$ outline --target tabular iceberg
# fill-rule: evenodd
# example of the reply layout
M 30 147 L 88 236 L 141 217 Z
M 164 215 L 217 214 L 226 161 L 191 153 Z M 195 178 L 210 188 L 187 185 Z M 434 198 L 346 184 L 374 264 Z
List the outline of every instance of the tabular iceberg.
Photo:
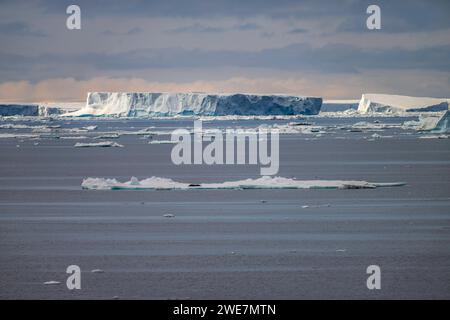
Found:
M 58 114 L 62 113 L 60 109 L 55 107 L 42 106 L 37 104 L 0 104 L 0 116 L 46 116 Z
M 450 99 L 444 99 L 420 97 L 415 97 L 384 94 L 363 94 L 358 106 L 358 110 L 360 113 L 375 112 L 384 112 L 388 113 L 399 112 L 412 112 L 435 111 L 443 111 L 449 108 Z
M 86 106 L 80 110 L 65 114 L 67 116 L 108 116 L 131 117 L 162 116 L 189 115 L 206 115 L 210 116 L 233 115 L 295 115 L 299 114 L 314 115 L 319 113 L 323 99 L 315 97 L 305 97 L 281 95 L 223 94 L 195 93 L 136 93 L 114 92 L 92 92 L 88 93 Z
M 84 106 L 77 102 L 65 102 L 45 103 L 47 102 L 39 103 L 32 102 L 18 103 L 4 103 L 0 102 L 0 116 L 34 116 L 45 117 L 54 115 L 58 115 L 79 109 Z

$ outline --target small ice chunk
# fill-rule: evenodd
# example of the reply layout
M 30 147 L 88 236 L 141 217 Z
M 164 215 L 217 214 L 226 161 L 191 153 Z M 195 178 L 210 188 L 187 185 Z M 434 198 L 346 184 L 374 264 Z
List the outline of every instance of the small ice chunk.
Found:
M 149 144 L 174 144 L 178 143 L 177 141 L 165 140 L 152 140 L 147 143 Z
M 96 130 L 98 126 L 94 125 L 90 125 L 92 126 L 88 126 L 81 128 L 89 131 L 91 131 Z
M 116 133 L 111 133 L 113 134 L 104 134 L 94 137 L 94 139 L 117 139 L 121 136 L 120 135 Z
M 91 270 L 91 273 L 103 273 L 105 272 L 101 269 L 95 269 Z
M 91 143 L 77 143 L 73 146 L 76 148 L 95 147 L 122 147 L 124 146 L 115 142 L 109 141 L 103 141 L 105 142 Z
M 43 283 L 45 284 L 43 285 L 57 285 L 61 283 L 62 282 L 56 281 L 48 281 Z
M 176 216 L 172 214 L 164 214 L 163 217 L 169 218 L 173 218 Z

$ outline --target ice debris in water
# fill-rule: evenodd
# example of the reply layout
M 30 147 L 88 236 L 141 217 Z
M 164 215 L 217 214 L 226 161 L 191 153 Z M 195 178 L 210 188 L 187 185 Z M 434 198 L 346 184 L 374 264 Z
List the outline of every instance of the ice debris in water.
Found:
M 217 189 L 237 189 L 241 190 L 246 189 L 373 189 L 379 187 L 392 187 L 405 185 L 405 182 L 377 183 L 373 182 L 361 181 L 329 180 L 298 180 L 281 177 L 262 176 L 256 179 L 249 179 L 234 181 L 228 181 L 220 183 L 209 183 L 193 184 L 178 182 L 168 178 L 155 177 L 139 180 L 133 176 L 130 181 L 124 182 L 120 182 L 115 179 L 101 178 L 91 178 L 84 179 L 81 185 L 83 189 L 96 190 L 164 190 Z
M 43 283 L 45 284 L 43 285 L 56 285 L 62 283 L 58 281 L 48 281 Z
M 122 147 L 124 146 L 120 144 L 115 142 L 109 141 L 103 141 L 105 142 L 91 143 L 77 143 L 73 146 L 77 148 L 94 147 Z
M 101 269 L 95 269 L 91 270 L 91 273 L 101 273 L 105 272 Z
M 152 140 L 147 143 L 149 144 L 174 144 L 178 143 L 176 141 L 166 140 Z

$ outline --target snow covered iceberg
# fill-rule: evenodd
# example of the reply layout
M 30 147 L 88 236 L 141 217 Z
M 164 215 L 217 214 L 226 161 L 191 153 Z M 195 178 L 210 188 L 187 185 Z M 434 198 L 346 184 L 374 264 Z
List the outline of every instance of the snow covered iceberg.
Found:
M 90 178 L 84 179 L 81 185 L 83 189 L 94 190 L 178 190 L 205 189 L 210 190 L 214 189 L 218 190 L 227 189 L 237 190 L 252 189 L 373 189 L 379 187 L 392 187 L 406 185 L 402 182 L 382 183 L 378 183 L 362 181 L 321 180 L 299 180 L 281 177 L 262 176 L 256 179 L 249 179 L 233 181 L 228 181 L 220 183 L 209 183 L 193 184 L 178 182 L 168 178 L 155 177 L 139 180 L 133 176 L 130 181 L 124 182 L 120 182 L 115 179 L 95 178 Z
M 389 113 L 402 112 L 412 112 L 435 111 L 443 111 L 449 109 L 450 99 L 444 99 L 420 97 L 416 97 L 382 94 L 363 94 L 358 106 L 358 110 L 360 113 L 379 112 Z
M 80 110 L 64 114 L 68 116 L 108 116 L 131 117 L 162 116 L 189 115 L 206 115 L 210 116 L 231 115 L 294 115 L 299 114 L 314 115 L 319 113 L 323 99 L 315 97 L 305 97 L 281 95 L 226 94 L 194 93 L 138 93 L 116 92 L 88 92 L 86 106 Z

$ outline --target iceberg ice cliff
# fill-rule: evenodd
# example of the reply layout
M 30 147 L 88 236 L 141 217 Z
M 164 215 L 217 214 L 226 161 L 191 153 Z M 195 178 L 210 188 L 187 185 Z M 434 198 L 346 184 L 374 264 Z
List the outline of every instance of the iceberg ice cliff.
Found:
M 46 116 L 58 114 L 62 113 L 60 109 L 55 107 L 51 107 L 34 104 L 3 104 L 3 102 L 0 106 L 0 116 Z
M 415 97 L 384 94 L 363 94 L 358 106 L 359 113 L 378 112 L 392 113 L 397 112 L 412 112 L 435 111 L 443 111 L 449 108 L 450 99 L 444 99 L 420 97 Z
M 230 94 L 190 93 L 137 93 L 115 92 L 88 92 L 86 106 L 80 110 L 65 114 L 67 116 L 108 116 L 131 117 L 162 116 L 189 115 L 206 115 L 210 116 L 233 115 L 294 115 L 299 114 L 314 115 L 319 113 L 322 103 L 322 98 L 279 95 Z
M 30 102 L 22 103 L 10 103 L 0 102 L 0 116 L 34 116 L 45 117 L 54 115 L 58 115 L 79 109 L 81 107 L 79 102 L 70 102 L 48 103 L 28 103 Z
M 408 129 L 413 129 L 419 131 L 430 131 L 442 133 L 446 133 L 450 132 L 450 110 L 448 110 L 439 116 L 433 115 L 429 116 L 425 116 L 421 115 L 418 121 L 407 121 L 403 123 L 403 128 Z
M 450 110 L 447 110 L 438 121 L 433 129 L 434 130 L 440 132 L 450 132 Z

